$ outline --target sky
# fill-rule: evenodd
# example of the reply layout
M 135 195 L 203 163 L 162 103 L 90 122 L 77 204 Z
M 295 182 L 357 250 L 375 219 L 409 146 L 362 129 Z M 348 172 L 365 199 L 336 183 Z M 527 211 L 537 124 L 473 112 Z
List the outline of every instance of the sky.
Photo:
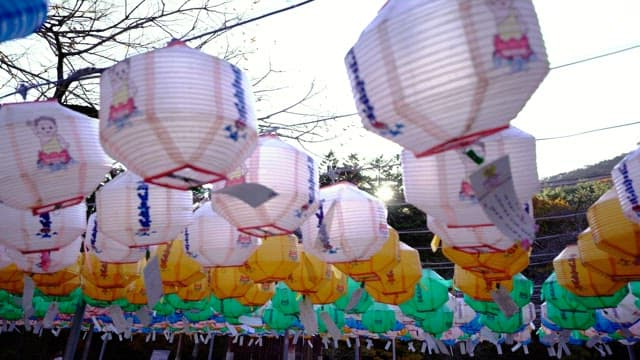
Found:
M 306 91 L 308 84 L 313 80 L 322 91 L 310 106 L 337 114 L 355 113 L 356 109 L 343 59 L 347 51 L 357 40 L 361 32 L 374 17 L 385 0 L 318 0 L 307 5 L 260 21 L 254 25 L 256 53 L 249 60 L 249 71 L 260 71 L 268 62 L 285 73 L 279 79 L 292 95 L 282 97 L 287 101 Z M 551 70 L 544 81 L 512 123 L 538 139 L 567 135 L 622 124 L 640 121 L 640 47 L 626 52 L 583 63 Z M 558 66 L 631 46 L 640 45 L 640 22 L 636 19 L 640 11 L 640 0 L 534 0 L 551 67 Z M 640 140 L 640 124 L 555 140 L 538 140 L 537 145 L 537 159 L 538 173 L 541 178 L 589 165 L 634 150 Z M 358 116 L 336 120 L 331 123 L 339 138 L 318 144 L 307 145 L 307 149 L 319 157 L 331 149 L 343 156 L 353 152 L 369 159 L 381 154 L 390 155 L 399 153 L 401 147 L 363 130 Z M 262 0 L 256 3 L 254 11 L 260 13 L 294 4 L 294 0 Z M 346 132 L 340 131 L 348 124 L 357 124 Z

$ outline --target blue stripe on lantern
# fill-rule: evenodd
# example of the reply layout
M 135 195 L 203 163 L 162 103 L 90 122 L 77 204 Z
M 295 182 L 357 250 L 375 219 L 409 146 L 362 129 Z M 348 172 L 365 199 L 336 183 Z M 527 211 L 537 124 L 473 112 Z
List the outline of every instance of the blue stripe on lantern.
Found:
M 46 0 L 20 0 L 16 1 L 5 1 L 0 4 L 0 41 L 4 41 L 18 38 L 26 36 L 38 30 L 42 25 L 46 19 L 48 4 Z
M 150 230 L 151 224 L 152 222 L 150 218 L 150 208 L 148 204 L 148 185 L 143 181 L 138 181 L 136 191 L 137 189 L 137 195 L 140 201 L 138 208 L 139 211 L 138 216 L 138 220 L 140 227 L 136 233 L 137 236 L 150 236 L 151 231 Z
M 39 231 L 36 235 L 42 239 L 49 239 L 58 234 L 56 233 L 58 232 L 52 231 L 52 222 L 50 216 L 51 215 L 47 212 L 39 215 L 39 220 L 41 227 Z

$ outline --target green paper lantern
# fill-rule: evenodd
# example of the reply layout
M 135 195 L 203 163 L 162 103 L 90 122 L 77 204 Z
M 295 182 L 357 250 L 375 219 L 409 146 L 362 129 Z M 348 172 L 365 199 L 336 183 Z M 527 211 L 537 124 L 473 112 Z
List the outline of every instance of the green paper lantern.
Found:
M 605 296 L 577 296 L 576 299 L 579 303 L 588 309 L 592 310 L 596 309 L 607 308 L 613 308 L 617 307 L 620 302 L 624 299 L 629 292 L 629 288 L 626 286 L 620 289 L 611 295 Z
M 347 293 L 334 302 L 335 305 L 338 310 L 344 311 L 349 314 L 361 314 L 365 312 L 372 306 L 374 302 L 370 295 L 360 286 L 362 285 L 351 278 L 349 276 L 347 279 Z M 353 296 L 353 293 L 358 289 L 362 289 L 360 298 L 357 304 L 352 308 L 348 311 L 345 310 L 350 301 Z
M 344 326 L 345 322 L 345 315 L 343 311 L 339 310 L 336 306 L 332 304 L 326 305 L 318 305 L 314 306 L 318 324 L 318 333 L 326 333 L 327 329 L 326 325 L 320 316 L 320 312 L 327 312 L 334 323 L 341 331 Z
M 219 299 L 213 296 L 211 296 L 210 304 L 216 312 L 220 314 L 229 322 L 230 317 L 236 319 L 243 315 L 247 314 L 253 311 L 251 307 L 243 305 L 235 299 L 231 298 Z
M 276 283 L 276 285 L 274 294 L 271 300 L 272 306 L 280 312 L 286 315 L 295 315 L 299 314 L 299 307 L 298 302 L 301 296 L 297 293 L 293 291 L 283 282 Z
M 270 306 L 264 309 L 262 317 L 263 322 L 270 328 L 274 330 L 279 331 L 288 329 L 293 326 L 293 325 L 297 319 L 295 316 L 285 314 Z
M 520 309 L 529 303 L 533 292 L 533 282 L 520 273 L 513 276 L 513 287 L 510 293 L 511 298 Z M 465 302 L 476 312 L 482 314 L 499 314 L 501 311 L 496 303 L 492 301 L 485 301 L 477 300 L 465 294 L 464 297 Z
M 204 321 L 210 319 L 213 315 L 213 311 L 210 306 L 201 310 L 193 309 L 186 311 L 183 312 L 183 315 L 191 322 L 197 322 Z
M 566 311 L 559 309 L 552 304 L 547 302 L 546 306 L 547 308 L 547 315 L 549 320 L 561 328 L 571 330 L 585 330 L 595 325 L 596 319 L 594 310 L 578 311 Z
M 486 313 L 480 315 L 480 322 L 485 326 L 494 332 L 499 333 L 505 333 L 512 334 L 518 332 L 522 326 L 522 316 L 520 311 L 507 318 L 504 313 L 500 312 L 496 313 Z
M 632 281 L 630 282 L 629 283 L 629 288 L 632 293 L 635 297 L 640 298 L 640 281 Z
M 118 305 L 123 311 L 128 312 L 134 312 L 139 310 L 142 306 L 142 305 L 133 304 L 128 301 L 124 298 L 120 298 L 113 301 L 113 304 Z
M 193 301 L 187 301 L 183 300 L 180 296 L 175 293 L 165 295 L 166 301 L 173 307 L 178 310 L 186 311 L 191 310 L 201 311 L 206 309 L 210 307 L 210 300 L 207 296 L 201 300 Z
M 392 329 L 393 329 L 396 320 L 394 311 L 386 304 L 375 302 L 362 316 L 362 323 L 369 332 L 376 333 L 383 333 Z
M 582 304 L 577 298 L 578 296 L 561 286 L 558 282 L 555 272 L 552 272 L 542 285 L 542 299 L 555 308 L 559 310 L 568 311 L 588 311 L 587 307 Z
M 14 321 L 22 319 L 24 315 L 21 308 L 11 304 L 10 302 L 4 302 L 0 307 L 0 318 L 5 320 Z
M 454 314 L 447 304 L 443 304 L 439 309 L 432 311 L 426 312 L 426 315 L 424 319 L 421 323 L 421 327 L 424 331 L 429 333 L 438 338 L 446 331 L 452 327 L 453 323 Z
M 172 314 L 175 312 L 175 308 L 170 304 L 166 301 L 164 297 L 163 297 L 154 305 L 153 309 L 156 313 L 158 315 L 163 316 L 167 316 Z
M 407 301 L 399 305 L 400 308 L 405 315 L 418 320 L 424 319 L 426 315 L 424 312 L 429 312 L 438 309 L 447 302 L 449 293 L 449 282 L 443 278 L 437 273 L 430 269 L 423 269 L 421 280 L 416 284 L 413 297 Z

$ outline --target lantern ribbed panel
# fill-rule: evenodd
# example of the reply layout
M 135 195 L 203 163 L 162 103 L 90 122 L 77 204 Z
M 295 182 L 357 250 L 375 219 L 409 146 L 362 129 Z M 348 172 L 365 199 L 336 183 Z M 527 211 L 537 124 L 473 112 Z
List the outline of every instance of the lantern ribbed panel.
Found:
M 89 281 L 82 281 L 82 285 L 81 285 L 83 294 L 91 299 L 99 301 L 112 302 L 117 299 L 125 298 L 126 294 L 125 289 L 120 287 L 110 288 L 100 287 L 93 283 Z
M 86 207 L 84 203 L 54 211 L 34 216 L 30 211 L 14 209 L 0 204 L 0 242 L 8 247 L 24 253 L 29 253 L 50 250 L 56 250 L 69 244 L 81 236 L 85 229 L 86 215 Z
M 79 236 L 74 241 L 69 244 L 52 251 L 35 252 L 27 254 L 22 254 L 16 251 L 8 250 L 8 254 L 14 261 L 20 270 L 27 272 L 38 273 L 50 273 L 59 271 L 75 263 L 79 255 L 83 237 Z
M 512 279 L 499 281 L 489 281 L 482 278 L 480 274 L 469 271 L 462 268 L 455 264 L 453 281 L 456 287 L 470 297 L 476 300 L 485 301 L 492 301 L 491 292 L 499 287 L 504 288 L 508 291 L 511 291 L 513 287 L 513 283 Z
M 329 277 L 323 280 L 314 293 L 309 294 L 310 301 L 314 304 L 329 304 L 335 302 L 347 293 L 347 286 L 348 276 L 334 266 L 330 265 L 329 267 L 331 274 Z
M 559 284 L 579 296 L 603 296 L 612 295 L 627 284 L 624 282 L 618 282 L 614 281 L 609 277 L 597 271 L 591 270 L 583 265 L 580 259 L 579 249 L 577 245 L 567 245 L 563 251 L 554 258 L 553 265 L 557 278 Z
M 410 151 L 403 150 L 401 155 L 405 200 L 447 225 L 466 226 L 485 224 L 491 224 L 470 186 L 469 175 L 481 167 L 468 157 L 463 149 L 456 149 L 417 159 Z M 527 203 L 540 189 L 536 167 L 536 156 L 535 139 L 530 135 L 514 127 L 511 127 L 498 133 L 479 140 L 469 148 L 484 159 L 483 165 L 489 163 L 505 155 L 509 156 L 515 191 L 521 203 Z
M 77 259 L 75 263 L 60 270 L 52 273 L 34 273 L 31 277 L 35 284 L 35 285 L 39 287 L 44 286 L 55 286 L 79 277 L 81 268 L 81 256 L 77 256 Z
M 501 251 L 505 251 L 514 246 L 517 242 L 505 236 L 495 225 L 472 227 L 453 227 L 447 226 L 434 217 L 427 215 L 427 224 L 428 228 L 438 235 L 447 246 L 455 248 L 459 250 L 471 253 L 481 253 Z
M 335 263 L 334 266 L 358 282 L 373 280 L 380 280 L 379 274 L 383 274 L 392 269 L 400 263 L 400 256 L 399 235 L 395 229 L 389 227 L 389 236 L 387 241 L 383 244 L 382 248 L 367 260 L 346 262 L 342 263 Z
M 173 45 L 129 58 L 116 64 L 102 74 L 100 86 L 100 138 L 105 151 L 148 182 L 185 190 L 194 186 L 222 180 L 250 154 L 257 141 L 256 123 L 252 93 L 248 79 L 239 68 L 227 62 L 181 44 Z
M 614 308 L 606 308 L 601 310 L 602 315 L 607 319 L 618 324 L 623 324 L 629 326 L 640 320 L 640 309 L 636 305 L 638 298 L 633 295 L 634 294 L 628 293 L 623 300 Z
M 382 303 L 374 303 L 367 312 L 362 315 L 362 323 L 371 333 L 384 333 L 392 329 L 396 322 L 396 318 L 394 310 L 389 305 Z
M 526 269 L 529 263 L 529 252 L 525 250 L 518 244 L 504 251 L 499 252 L 479 253 L 468 253 L 446 245 L 442 247 L 443 254 L 450 260 L 464 269 L 481 274 L 485 279 L 492 280 L 506 280 L 510 279 L 516 274 Z
M 587 311 L 570 311 L 560 310 L 551 304 L 543 303 L 541 306 L 541 317 L 546 318 L 556 325 L 564 329 L 571 330 L 585 330 L 595 325 L 596 320 L 595 317 L 595 311 L 591 310 Z
M 206 276 L 201 265 L 187 251 L 185 247 L 185 241 L 182 239 L 176 239 L 165 244 L 159 245 L 153 249 L 152 256 L 158 256 L 161 279 L 164 287 L 183 287 L 188 286 Z
M 301 228 L 303 242 L 305 250 L 328 263 L 350 262 L 356 260 L 366 260 L 370 258 L 380 250 L 389 237 L 389 229 L 387 223 L 387 210 L 383 202 L 361 190 L 351 183 L 344 182 L 322 188 L 319 193 L 322 203 L 317 215 L 308 219 Z M 318 218 L 322 218 L 320 224 Z
M 587 211 L 587 217 L 596 246 L 602 250 L 608 252 L 614 256 L 628 259 L 636 262 L 640 261 L 640 224 L 632 222 L 624 216 L 619 200 L 618 196 L 615 189 L 610 189 L 595 202 Z
M 142 267 L 140 264 L 134 263 L 118 264 L 102 262 L 93 254 L 90 253 L 85 255 L 85 259 L 81 271 L 83 282 L 89 282 L 97 287 L 110 289 L 111 288 L 123 288 L 139 277 Z
M 265 135 L 260 137 L 258 146 L 245 163 L 246 175 L 238 174 L 239 179 L 231 179 L 231 184 L 240 183 L 257 183 L 267 187 L 274 191 L 277 195 L 257 207 L 253 207 L 245 202 L 233 196 L 215 192 L 211 193 L 211 202 L 213 209 L 241 231 L 251 235 L 258 236 L 286 235 L 291 233 L 297 229 L 307 217 L 313 213 L 318 205 L 318 191 L 319 177 L 315 160 L 307 153 L 282 141 L 278 137 L 271 135 Z
M 613 168 L 611 173 L 613 181 L 623 213 L 629 220 L 636 223 L 640 223 L 640 147 L 629 154 L 624 158 Z
M 226 267 L 216 267 L 209 270 L 209 286 L 214 295 L 219 299 L 230 298 L 235 298 L 243 296 L 254 284 L 244 269 L 244 266 L 230 266 Z
M 209 281 L 208 277 L 204 277 L 198 280 L 187 286 L 182 287 L 178 287 L 177 292 L 178 297 L 184 301 L 199 301 L 209 296 L 210 294 L 210 289 L 208 285 Z
M 585 266 L 591 270 L 598 271 L 609 277 L 615 282 L 640 280 L 640 266 L 626 258 L 620 258 L 598 248 L 595 243 L 592 236 L 591 230 L 588 229 L 579 234 L 577 244 L 581 261 Z
M 549 67 L 536 15 L 531 1 L 500 2 L 491 8 L 486 2 L 466 0 L 461 2 L 392 0 L 380 10 L 377 16 L 364 31 L 345 59 L 357 108 L 366 129 L 397 143 L 418 156 L 427 155 L 469 143 L 480 137 L 502 129 L 516 116 L 547 74 Z
M 296 268 L 291 272 L 288 278 L 284 280 L 284 283 L 292 290 L 299 293 L 306 294 L 315 292 L 325 278 L 330 278 L 332 273 L 329 264 L 323 262 L 312 254 L 307 253 L 306 254 L 302 248 L 302 244 L 298 244 L 300 256 L 300 261 Z
M 284 235 L 265 238 L 262 243 L 247 260 L 244 266 L 246 272 L 252 281 L 256 283 L 283 281 L 288 278 L 300 262 L 300 256 L 296 237 L 292 235 Z
M 0 282 L 0 290 L 3 290 L 15 295 L 21 295 L 23 294 L 24 284 L 23 275 L 24 275 L 21 271 L 19 274 L 19 279 L 14 281 L 8 282 Z
M 84 242 L 87 249 L 97 256 L 102 262 L 117 263 L 133 263 L 137 262 L 145 256 L 146 249 L 142 248 L 131 248 L 111 239 L 99 231 L 97 226 L 96 213 L 90 215 L 87 225 Z
M 415 292 L 415 288 L 413 287 L 404 292 L 390 293 L 386 294 L 381 291 L 383 285 L 381 281 L 367 281 L 364 287 L 366 291 L 375 301 L 380 303 L 394 305 L 398 305 L 407 301 L 413 297 Z
M 81 279 L 79 275 L 63 283 L 55 285 L 49 286 L 43 286 L 37 285 L 37 289 L 45 295 L 50 296 L 60 296 L 60 297 L 68 295 L 81 286 Z
M 0 268 L 0 284 L 5 283 L 15 282 L 23 279 L 23 271 L 18 268 L 15 263 L 11 264 L 4 267 Z
M 148 303 L 148 300 L 146 294 L 146 289 L 144 283 L 144 276 L 138 277 L 128 285 L 125 288 L 125 299 L 130 303 L 136 305 L 144 305 Z
M 196 260 L 205 267 L 228 266 L 238 266 L 242 265 L 261 243 L 260 239 L 240 232 L 226 220 L 212 209 L 210 203 L 207 202 L 195 211 L 192 222 L 188 227 L 191 248 Z
M 5 205 L 24 210 L 30 210 L 35 214 L 45 213 L 58 208 L 77 204 L 95 190 L 111 167 L 112 161 L 104 152 L 99 143 L 98 136 L 98 121 L 66 108 L 54 101 L 5 104 L 0 109 L 0 164 L 3 170 L 0 180 L 0 199 Z
M 3 2 L 0 8 L 0 41 L 10 40 L 24 37 L 37 31 L 42 25 L 46 19 L 48 8 L 48 1 L 44 0 L 20 0 L 22 1 Z
M 165 188 L 144 182 L 140 177 L 130 171 L 126 171 L 109 182 L 96 193 L 96 208 L 98 227 L 98 231 L 111 239 L 129 247 L 139 247 L 167 243 L 176 237 L 192 219 L 192 197 L 191 192 Z
M 247 306 L 261 306 L 265 304 L 273 297 L 275 290 L 275 283 L 260 283 L 258 284 L 253 284 L 246 293 L 237 299 L 242 305 Z
M 380 280 L 371 282 L 371 287 L 386 295 L 402 293 L 415 290 L 415 286 L 422 277 L 422 266 L 419 254 L 417 250 L 402 242 L 399 242 L 400 252 L 400 261 L 395 267 L 384 273 L 377 273 Z M 379 283 L 380 287 L 376 287 Z

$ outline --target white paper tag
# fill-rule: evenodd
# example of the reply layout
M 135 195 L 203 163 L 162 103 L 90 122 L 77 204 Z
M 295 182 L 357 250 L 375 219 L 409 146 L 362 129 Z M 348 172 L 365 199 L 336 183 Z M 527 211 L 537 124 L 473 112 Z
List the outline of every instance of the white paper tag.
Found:
M 318 324 L 315 312 L 314 312 L 312 303 L 311 303 L 309 298 L 305 296 L 298 304 L 299 308 L 299 317 L 304 327 L 305 332 L 308 334 L 314 334 L 318 332 Z
M 419 350 L 423 353 L 425 353 L 427 348 L 427 343 L 425 342 L 423 342 L 421 346 L 421 350 Z
M 136 315 L 140 321 L 140 322 L 143 326 L 148 327 L 151 323 L 152 318 L 151 317 L 150 312 L 147 306 L 143 306 L 135 312 Z
M 362 294 L 364 290 L 360 287 L 355 290 L 352 294 L 352 296 L 347 305 L 345 308 L 345 312 L 348 312 L 356 306 L 360 300 L 362 296 Z
M 278 195 L 279 194 L 270 188 L 258 183 L 242 183 L 240 184 L 234 185 L 217 190 L 212 193 L 217 194 L 225 194 L 241 200 L 250 206 L 256 208 Z
M 263 324 L 262 319 L 259 317 L 241 315 L 238 319 L 239 322 L 247 326 L 255 328 L 257 327 L 261 327 Z
M 234 337 L 238 335 L 238 333 L 234 325 L 230 324 L 231 323 L 226 323 L 226 325 L 230 334 L 230 336 L 232 336 Z
M 341 338 L 342 334 L 331 317 L 328 312 L 324 311 L 320 311 L 320 317 L 324 323 L 326 328 L 327 328 L 327 332 L 332 338 L 337 339 Z
M 52 302 L 49 306 L 47 311 L 43 319 L 42 323 L 44 328 L 49 329 L 53 326 L 53 322 L 58 314 L 59 313 L 58 306 L 56 302 Z
M 505 236 L 515 241 L 518 240 L 532 242 L 535 238 L 535 224 L 533 218 L 524 211 L 515 191 L 508 156 L 504 156 L 491 163 L 484 166 L 470 175 L 470 180 L 474 191 L 487 216 Z
M 32 303 L 35 288 L 35 284 L 33 280 L 27 275 L 23 275 L 24 283 L 22 298 L 22 308 L 27 318 L 31 316 L 33 312 Z M 27 317 L 27 312 L 29 314 Z
M 147 304 L 150 309 L 154 309 L 153 308 L 163 295 L 162 281 L 160 273 L 159 262 L 157 256 L 153 256 L 148 262 L 143 270 L 143 274 L 147 299 Z
M 385 346 L 384 348 L 386 350 L 384 351 L 388 351 L 391 345 L 391 341 L 388 341 Z
M 125 319 L 123 311 L 118 305 L 112 305 L 107 308 L 107 310 L 113 322 L 113 326 L 115 327 L 117 333 L 122 333 L 131 327 L 131 323 Z
M 498 288 L 490 292 L 492 298 L 499 308 L 507 318 L 509 318 L 518 312 L 519 308 L 505 288 Z

